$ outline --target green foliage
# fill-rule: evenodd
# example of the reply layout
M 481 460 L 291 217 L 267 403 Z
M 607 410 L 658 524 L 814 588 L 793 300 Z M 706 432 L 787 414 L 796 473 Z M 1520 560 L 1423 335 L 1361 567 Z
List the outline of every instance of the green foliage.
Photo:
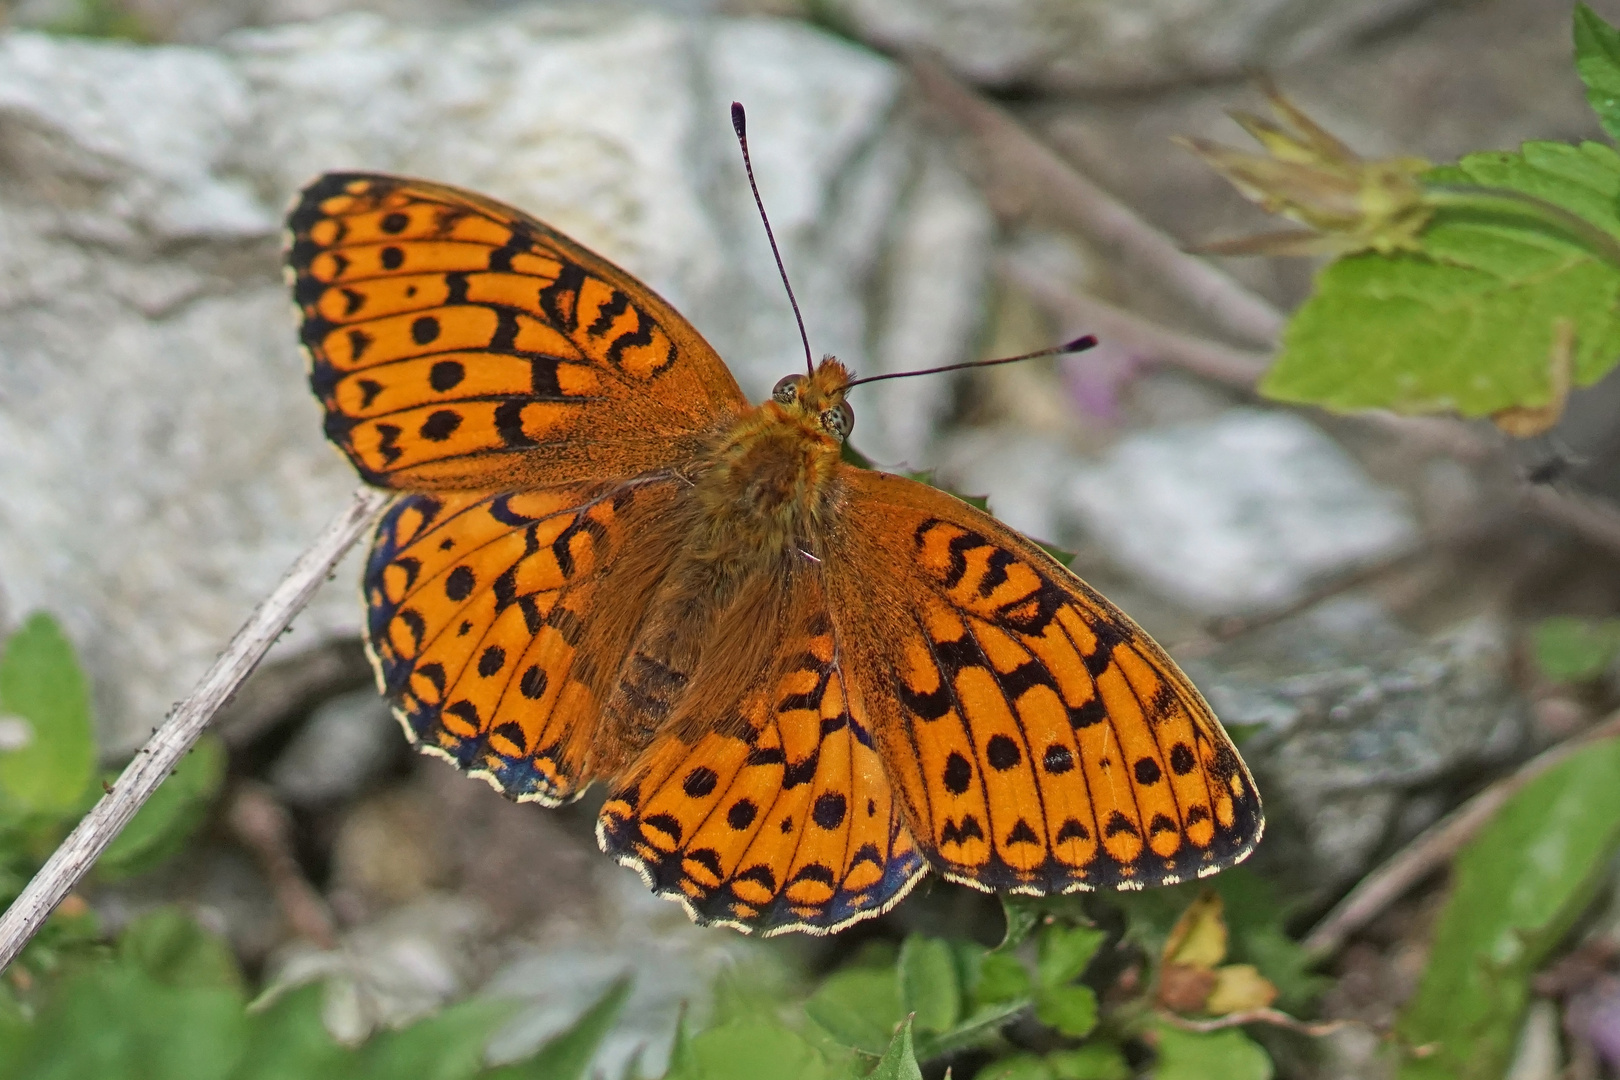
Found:
M 493 1031 L 515 1011 L 514 1002 L 483 999 L 467 1001 L 401 1030 L 381 1032 L 357 1049 L 336 1044 L 321 1023 L 322 991 L 318 985 L 296 988 L 261 1010 L 249 1009 L 243 978 L 227 945 L 176 910 L 158 910 L 130 924 L 114 950 L 81 962 L 48 987 L 32 1020 L 0 1025 L 0 1075 L 37 1077 L 41 1080 L 105 1080 L 109 1077 L 148 1077 L 177 1080 L 583 1080 L 590 1061 L 621 1008 L 630 987 L 618 982 L 574 1023 L 525 1060 L 491 1069 L 483 1063 L 484 1047 Z
M 876 1067 L 870 1075 L 871 1080 L 922 1080 L 922 1073 L 914 1053 L 912 1033 L 913 1019 L 909 1016 L 900 1026 Z
M 1455 861 L 1453 887 L 1436 926 L 1433 949 L 1417 993 L 1401 1015 L 1396 1030 L 1407 1047 L 1428 1047 L 1427 1056 L 1411 1058 L 1402 1068 L 1402 1080 L 1484 1080 L 1501 1076 L 1512 1054 L 1514 1037 L 1529 996 L 1529 979 L 1591 899 L 1620 844 L 1620 738 L 1593 745 L 1530 783 L 1513 797 Z
M 8 640 L 0 657 L 0 713 L 26 725 L 31 737 L 19 748 L 0 752 L 0 895 L 13 896 L 74 822 L 101 794 L 100 785 L 116 778 L 96 776 L 97 754 L 87 681 L 66 636 L 49 614 L 35 613 Z M 124 877 L 148 870 L 179 850 L 205 817 L 224 779 L 227 761 L 223 743 L 206 735 L 106 850 L 95 869 L 102 878 Z
M 1555 617 L 1543 620 L 1533 628 L 1531 636 L 1532 653 L 1536 666 L 1545 677 L 1559 682 L 1583 682 L 1600 676 L 1620 653 L 1620 619 L 1593 620 L 1568 617 Z
M 1588 101 L 1604 129 L 1612 138 L 1620 139 L 1620 32 L 1606 23 L 1585 4 L 1577 4 L 1574 11 L 1574 35 L 1577 72 L 1586 86 Z
M 80 807 L 94 779 L 95 753 L 88 686 L 71 645 L 55 620 L 45 613 L 35 613 L 9 638 L 0 657 L 0 712 L 26 723 L 30 734 L 25 746 L 0 753 L 0 799 L 10 815 L 54 817 L 72 813 Z
M 751 1080 L 766 1076 L 788 1080 L 837 1080 L 854 1075 L 852 1058 L 828 1055 L 803 1035 L 766 1016 L 729 1020 L 678 1043 L 665 1080 Z
M 1274 1071 L 1266 1052 L 1236 1028 L 1207 1033 L 1188 1032 L 1162 1022 L 1155 1027 L 1157 1057 L 1152 1073 L 1154 1080 L 1209 1080 L 1218 1076 L 1222 1080 L 1271 1080 Z
M 1620 268 L 1589 244 L 1526 213 L 1443 210 L 1420 236 L 1420 251 L 1353 255 L 1331 264 L 1318 275 L 1315 293 L 1294 315 L 1285 333 L 1280 357 L 1261 383 L 1261 392 L 1276 399 L 1342 409 L 1387 408 L 1407 413 L 1449 410 L 1468 416 L 1487 415 L 1510 407 L 1546 405 L 1552 396 L 1555 322 L 1568 318 L 1575 328 L 1572 380 L 1581 386 L 1597 381 L 1620 358 Z M 1568 211 L 1607 237 L 1620 232 L 1614 209 L 1620 194 L 1620 155 L 1600 144 L 1527 143 L 1519 153 L 1479 153 L 1427 174 L 1429 184 L 1480 185 L 1530 196 Z
M 108 880 L 145 872 L 179 851 L 187 839 L 203 821 L 224 780 L 228 757 L 223 744 L 216 736 L 204 735 L 103 854 L 97 864 L 97 873 Z

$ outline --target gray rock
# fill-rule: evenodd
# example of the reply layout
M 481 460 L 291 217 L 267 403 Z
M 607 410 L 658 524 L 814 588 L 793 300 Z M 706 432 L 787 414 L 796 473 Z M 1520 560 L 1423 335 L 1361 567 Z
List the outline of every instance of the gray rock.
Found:
M 490 1042 L 491 1060 L 511 1060 L 530 1052 L 574 1020 L 621 975 L 632 978 L 632 990 L 614 1030 L 607 1036 L 592 1063 L 593 1075 L 628 1076 L 627 1065 L 639 1057 L 642 1075 L 661 1075 L 665 1070 L 677 1020 L 685 1009 L 693 1031 L 707 1019 L 714 980 L 725 970 L 741 984 L 780 985 L 792 971 L 793 955 L 754 939 L 695 927 L 678 907 L 652 895 L 633 872 L 604 864 L 592 875 L 601 900 L 591 922 L 555 923 L 505 964 L 484 987 L 483 993 L 526 1000 L 524 1010 Z
M 1345 596 L 1322 604 L 1301 615 L 1254 632 L 1205 657 L 1184 660 L 1184 665 L 1224 723 L 1238 732 L 1272 818 L 1285 824 L 1267 837 L 1270 858 L 1302 836 L 1308 850 L 1302 854 L 1312 883 L 1326 890 L 1357 878 L 1399 820 L 1410 793 L 1422 801 L 1425 787 L 1504 760 L 1523 742 L 1526 710 L 1509 683 L 1511 648 L 1507 627 L 1483 615 L 1426 641 L 1399 625 L 1371 600 Z
M 320 438 L 319 412 L 305 385 L 277 255 L 281 210 L 299 184 L 324 169 L 365 168 L 424 175 L 475 188 L 530 210 L 642 276 L 683 311 L 729 361 L 754 398 L 803 362 L 796 331 L 746 188 L 725 109 L 734 97 L 749 104 L 755 165 L 815 346 L 870 372 L 960 360 L 977 315 L 989 217 L 979 200 L 909 118 L 897 69 L 884 58 L 802 25 L 774 20 L 699 19 L 591 7 L 520 9 L 461 25 L 404 28 L 364 14 L 229 37 L 218 49 L 133 46 L 13 32 L 0 38 L 0 158 L 9 163 L 0 201 L 0 573 L 13 612 L 46 607 L 61 616 L 87 660 L 108 752 L 129 751 L 185 691 L 356 483 L 352 471 Z M 859 444 L 883 462 L 918 457 L 949 388 L 926 380 L 893 392 L 881 383 L 860 400 Z M 277 648 L 282 658 L 359 629 L 352 558 Z
M 310 806 L 351 796 L 382 770 L 402 745 L 398 725 L 387 704 L 374 689 L 368 687 L 334 697 L 315 709 L 289 745 L 281 753 L 270 768 L 270 779 L 281 799 L 294 806 Z
M 1318 580 L 1400 553 L 1418 539 L 1417 525 L 1400 494 L 1377 486 L 1339 446 L 1308 421 L 1292 414 L 1236 408 L 1210 421 L 1156 429 L 1129 436 L 1110 450 L 1099 464 L 1076 471 L 1061 494 L 1085 530 L 1112 558 L 1173 600 L 1207 615 L 1279 610 L 1298 600 Z
M 1031 84 L 1054 90 L 1124 89 L 1239 74 L 1245 70 L 1272 67 L 1342 45 L 1400 18 L 1409 18 L 1431 5 L 1433 0 L 1262 0 L 1240 4 L 1225 0 L 1001 0 L 824 0 L 823 6 L 867 38 L 893 47 L 933 51 L 969 78 L 996 85 Z

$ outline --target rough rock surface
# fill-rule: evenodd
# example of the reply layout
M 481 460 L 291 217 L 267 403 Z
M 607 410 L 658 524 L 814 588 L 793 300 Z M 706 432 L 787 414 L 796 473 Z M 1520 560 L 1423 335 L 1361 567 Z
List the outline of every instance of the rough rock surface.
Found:
M 528 209 L 646 278 L 705 332 L 756 398 L 802 361 L 796 332 L 743 180 L 725 109 L 734 97 L 749 104 L 755 164 L 817 351 L 835 352 L 867 371 L 956 361 L 976 319 L 990 221 L 977 197 L 909 120 L 896 67 L 880 57 L 801 25 L 768 20 L 679 18 L 656 13 L 576 7 L 523 9 L 444 28 L 403 27 L 363 14 L 230 37 L 217 49 L 135 46 L 14 32 L 0 39 L 0 442 L 0 574 L 12 616 L 43 606 L 63 617 L 91 668 L 106 746 L 127 752 L 187 688 L 355 483 L 351 469 L 321 441 L 317 409 L 305 386 L 277 261 L 281 211 L 297 187 L 322 169 L 365 168 L 424 175 L 474 188 Z M 949 391 L 942 379 L 858 391 L 858 443 L 881 462 L 917 456 Z M 283 648 L 300 648 L 359 628 L 352 560 L 299 621 Z
M 1336 46 L 1430 7 L 1432 0 L 1267 0 L 1257 3 L 1233 3 L 1226 0 L 999 0 L 827 0 L 824 6 L 866 38 L 901 48 L 922 48 L 942 55 L 955 69 L 978 81 L 997 85 L 1032 84 L 1055 90 L 1123 89 L 1241 74 L 1244 70 L 1275 66 Z
M 1525 733 L 1525 708 L 1510 687 L 1511 651 L 1507 627 L 1487 617 L 1478 617 L 1426 641 L 1399 625 L 1371 600 L 1346 597 L 1323 603 L 1301 615 L 1254 632 L 1205 657 L 1185 661 L 1185 667 L 1226 725 L 1242 735 L 1242 748 L 1267 801 L 1268 818 L 1286 826 L 1269 832 L 1262 856 L 1276 866 L 1291 866 L 1305 882 L 1326 892 L 1356 879 L 1389 836 L 1411 792 L 1430 791 L 1480 765 L 1498 764 L 1518 748 Z

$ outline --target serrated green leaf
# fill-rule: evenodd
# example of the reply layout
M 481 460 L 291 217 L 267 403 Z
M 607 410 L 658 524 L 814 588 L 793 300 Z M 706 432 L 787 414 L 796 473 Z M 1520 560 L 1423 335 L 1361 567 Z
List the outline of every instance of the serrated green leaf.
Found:
M 1095 1026 L 1098 1018 L 1098 1002 L 1092 988 L 1082 985 L 1058 985 L 1038 990 L 1035 1003 L 1035 1015 L 1038 1020 L 1067 1036 L 1078 1038 L 1089 1034 Z
M 1033 994 L 1034 984 L 1027 968 L 1017 957 L 1009 953 L 996 952 L 986 955 L 981 962 L 978 981 L 974 989 L 974 1000 L 981 1005 L 1028 998 Z
M 0 752 L 0 800 L 25 813 L 62 816 L 76 812 L 94 779 L 95 749 L 88 686 L 69 640 L 51 616 L 42 612 L 30 616 L 6 643 L 0 658 L 0 714 L 20 719 L 29 728 L 29 742 L 21 748 Z
M 1598 742 L 1524 786 L 1454 861 L 1452 889 L 1436 925 L 1430 957 L 1416 993 L 1397 1021 L 1397 1032 L 1406 1045 L 1431 1047 L 1429 1054 L 1403 1064 L 1402 1080 L 1496 1080 L 1506 1067 L 1529 995 L 1529 978 L 1589 903 L 1620 843 L 1620 738 Z
M 1593 620 L 1570 617 L 1555 617 L 1542 620 L 1531 631 L 1532 651 L 1536 666 L 1546 678 L 1562 682 L 1579 682 L 1597 678 L 1620 653 L 1620 619 Z
M 943 940 L 911 935 L 901 944 L 898 972 L 902 1013 L 912 1015 L 918 1032 L 942 1032 L 953 1026 L 961 1016 L 962 998 L 955 961 L 949 944 Z
M 612 1028 L 631 990 L 631 980 L 627 977 L 616 982 L 566 1030 L 549 1040 L 530 1058 L 483 1074 L 489 1080 L 581 1080 L 605 1037 Z
M 922 1073 L 914 1052 L 912 1035 L 913 1019 L 908 1016 L 895 1033 L 874 1070 L 869 1075 L 869 1080 L 922 1080 Z
M 1048 1054 L 1046 1060 L 1055 1080 L 1129 1080 L 1133 1073 L 1121 1050 L 1113 1044 L 1093 1041 L 1074 1050 L 1058 1051 Z
M 1557 320 L 1569 319 L 1575 327 L 1572 381 L 1578 386 L 1594 383 L 1620 359 L 1620 269 L 1577 240 L 1522 215 L 1442 211 L 1421 236 L 1422 251 L 1383 255 L 1364 253 L 1339 260 L 1320 272 L 1313 296 L 1298 310 L 1285 332 L 1282 353 L 1260 384 L 1261 392 L 1276 399 L 1342 409 L 1387 408 L 1406 413 L 1454 411 L 1467 416 L 1485 416 L 1513 406 L 1543 406 L 1551 399 L 1553 376 L 1550 357 Z M 1620 156 L 1601 144 L 1529 143 L 1518 153 L 1477 154 L 1427 175 L 1426 182 L 1505 188 L 1541 199 L 1574 214 L 1605 234 L 1619 234 Z
M 1265 1051 L 1236 1028 L 1207 1033 L 1188 1032 L 1161 1022 L 1155 1026 L 1157 1059 L 1151 1074 L 1154 1080 L 1211 1080 L 1218 1077 L 1222 1080 L 1272 1080 L 1273 1064 Z
M 205 930 L 194 920 L 178 908 L 166 907 L 142 915 L 128 924 L 117 943 L 118 961 L 142 971 L 156 982 L 178 988 L 201 988 L 226 990 L 241 996 L 244 988 L 241 972 L 229 947 L 221 938 Z
M 1096 928 L 1080 926 L 1067 926 L 1055 923 L 1044 928 L 1039 935 L 1037 946 L 1037 983 L 1042 989 L 1056 987 L 1069 982 L 1081 974 L 1107 938 L 1106 932 Z
M 98 860 L 95 870 L 104 880 L 115 880 L 149 870 L 180 850 L 205 817 L 224 780 L 229 759 L 223 743 L 216 735 L 204 735 L 151 796 Z
M 1620 139 L 1620 32 L 1608 24 L 1584 3 L 1576 5 L 1574 12 L 1574 36 L 1577 71 L 1586 88 L 1588 100 L 1604 130 L 1613 138 Z
M 1015 1016 L 1031 1006 L 1032 1002 L 1027 998 L 1020 998 L 981 1007 L 948 1031 L 935 1034 L 921 1033 L 916 1038 L 916 1047 L 919 1060 L 929 1060 L 965 1049 L 987 1045 L 996 1040 L 1002 1027 Z
M 830 1060 L 802 1036 L 777 1023 L 758 1018 L 727 1022 L 691 1037 L 687 1053 L 678 1068 L 674 1062 L 664 1080 L 757 1080 L 763 1076 L 785 1080 L 838 1080 L 849 1075 L 851 1063 Z
M 905 1015 L 902 1009 L 897 975 L 893 968 L 843 970 L 828 976 L 805 1005 L 805 1013 L 839 1044 L 876 1056 L 881 1055 L 890 1043 L 895 1027 Z

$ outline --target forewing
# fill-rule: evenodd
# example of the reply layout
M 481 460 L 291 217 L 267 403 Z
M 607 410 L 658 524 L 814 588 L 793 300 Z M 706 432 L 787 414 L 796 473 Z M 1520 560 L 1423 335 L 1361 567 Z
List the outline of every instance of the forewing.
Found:
M 306 187 L 289 216 L 288 273 L 302 318 L 301 339 L 309 355 L 311 386 L 326 408 L 326 431 L 370 484 L 411 489 L 510 489 L 583 480 L 628 477 L 684 460 L 747 405 L 727 367 L 691 325 L 643 283 L 531 217 L 480 195 L 424 181 L 367 173 L 331 173 Z
M 678 516 L 681 484 L 667 479 L 609 484 L 579 484 L 516 494 L 439 493 L 404 495 L 391 506 L 379 526 L 363 580 L 368 612 L 367 640 L 382 688 L 414 745 L 451 761 L 516 799 L 555 804 L 575 796 L 589 780 L 603 672 L 626 648 L 636 613 L 623 610 L 641 599 L 637 581 L 659 576 L 657 523 Z
M 912 830 L 932 861 L 947 877 L 980 887 L 1038 894 L 1170 884 L 1213 873 L 1245 859 L 1261 836 L 1263 820 L 1258 793 L 1243 761 L 1203 698 L 1165 652 L 1125 615 L 1037 546 L 987 515 L 939 490 L 895 476 L 845 467 L 845 498 L 826 558 L 848 570 L 829 577 L 834 614 L 850 677 L 862 687 L 888 775 L 902 798 Z
M 638 870 L 656 892 L 681 901 L 695 920 L 773 934 L 793 930 L 824 934 L 890 909 L 927 870 L 889 785 L 859 696 L 850 694 L 818 587 L 815 596 L 793 597 L 798 625 L 782 638 L 782 663 L 743 700 L 737 716 L 717 718 L 701 732 L 663 734 L 615 787 L 601 813 L 597 834 L 604 851 Z

